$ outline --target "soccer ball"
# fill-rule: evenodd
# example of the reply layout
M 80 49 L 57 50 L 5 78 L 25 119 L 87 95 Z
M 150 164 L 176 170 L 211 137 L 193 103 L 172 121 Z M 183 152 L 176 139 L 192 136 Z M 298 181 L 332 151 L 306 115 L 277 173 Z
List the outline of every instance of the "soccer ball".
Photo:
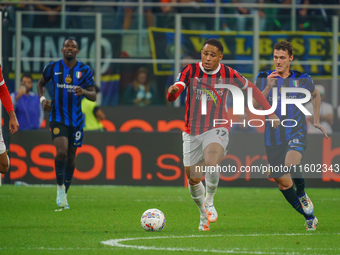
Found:
M 147 231 L 160 231 L 164 228 L 166 224 L 166 220 L 164 215 L 163 212 L 157 209 L 153 208 L 154 209 L 149 209 L 145 211 L 142 215 L 141 220 L 141 224 L 143 228 Z

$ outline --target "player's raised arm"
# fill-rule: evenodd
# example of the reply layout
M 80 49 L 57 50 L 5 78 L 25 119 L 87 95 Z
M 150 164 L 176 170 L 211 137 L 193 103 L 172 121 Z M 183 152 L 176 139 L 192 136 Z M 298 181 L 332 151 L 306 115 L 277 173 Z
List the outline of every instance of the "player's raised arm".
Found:
M 263 97 L 267 97 L 269 93 L 274 86 L 277 81 L 277 78 L 279 75 L 277 71 L 274 71 L 268 75 L 266 81 L 267 86 L 266 86 L 262 92 L 262 94 L 265 96 Z M 261 106 L 259 102 L 257 102 L 254 98 L 253 100 L 253 105 L 255 109 L 257 109 Z
M 321 127 L 320 120 L 320 115 L 321 97 L 319 92 L 316 87 L 313 92 L 312 94 L 311 92 L 311 101 L 313 106 L 314 120 L 314 127 L 315 127 L 321 130 L 321 131 L 328 140 L 328 136 L 326 132 L 322 126 Z

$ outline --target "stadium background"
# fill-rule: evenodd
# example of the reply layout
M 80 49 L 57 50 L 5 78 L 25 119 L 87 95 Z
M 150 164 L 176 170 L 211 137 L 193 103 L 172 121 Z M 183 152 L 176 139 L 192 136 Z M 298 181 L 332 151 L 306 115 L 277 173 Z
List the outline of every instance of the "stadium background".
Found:
M 235 26 L 237 18 L 233 13 L 235 5 L 222 1 L 214 3 L 202 1 L 196 3 L 195 8 L 188 4 L 172 4 L 177 11 L 166 15 L 160 12 L 161 3 L 155 2 L 125 3 L 121 1 L 98 1 L 95 6 L 92 2 L 45 1 L 45 5 L 62 5 L 61 12 L 55 14 L 60 18 L 55 26 L 49 27 L 45 24 L 33 22 L 30 27 L 28 20 L 34 17 L 47 15 L 42 12 L 20 9 L 10 1 L 3 1 L 0 5 L 8 5 L 4 14 L 2 42 L 3 46 L 3 66 L 10 92 L 15 91 L 19 85 L 20 75 L 24 72 L 32 73 L 36 84 L 46 63 L 61 58 L 61 45 L 65 38 L 72 36 L 79 42 L 81 51 L 77 58 L 91 66 L 95 73 L 95 81 L 101 88 L 101 96 L 98 101 L 107 115 L 106 132 L 86 132 L 83 146 L 78 152 L 74 184 L 93 184 L 179 186 L 186 185 L 182 164 L 181 133 L 183 126 L 184 109 L 178 102 L 173 105 L 165 104 L 165 93 L 169 80 L 178 73 L 183 58 L 189 56 L 197 62 L 202 43 L 210 37 L 219 38 L 225 45 L 223 62 L 235 68 L 252 80 L 259 70 L 271 69 L 272 48 L 276 41 L 283 39 L 291 41 L 295 47 L 293 69 L 311 74 L 316 84 L 324 84 L 327 101 L 333 104 L 335 114 L 339 99 L 338 82 L 339 64 L 339 20 L 337 16 L 327 15 L 327 24 L 320 29 L 302 26 L 312 20 L 323 23 L 324 16 L 310 15 L 308 21 L 300 19 L 297 13 L 303 7 L 311 11 L 318 6 L 303 6 L 292 0 L 292 5 L 264 4 L 267 17 L 266 26 L 263 32 L 259 30 L 259 16 L 247 15 L 249 23 L 246 30 L 238 32 Z M 53 157 L 55 150 L 50 139 L 47 118 L 39 131 L 22 132 L 9 138 L 5 133 L 6 142 L 10 141 L 11 170 L 5 177 L 5 182 L 23 181 L 32 184 L 54 184 Z M 232 133 L 230 137 L 229 152 L 225 161 L 234 165 L 259 165 L 265 163 L 262 134 L 242 134 Z M 142 66 L 148 68 L 157 97 L 155 105 L 148 107 L 125 106 L 121 100 L 124 89 L 137 69 Z M 336 123 L 331 138 L 327 140 L 318 135 L 309 135 L 309 144 L 303 163 L 332 165 L 340 163 L 340 135 L 337 131 L 340 124 Z M 221 186 L 276 186 L 270 181 L 250 175 L 222 176 Z M 316 187 L 339 187 L 340 173 L 321 173 L 311 177 L 310 185 Z M 136 7 L 131 28 L 127 31 L 122 29 L 122 5 Z M 156 27 L 147 27 L 144 18 L 143 6 L 152 8 Z M 289 25 L 289 30 L 270 25 L 279 18 Z M 325 10 L 338 14 L 339 5 L 325 5 Z M 286 16 L 274 16 L 279 7 L 291 12 Z M 228 30 L 223 26 L 229 24 Z M 186 9 L 190 14 L 182 12 Z M 6 133 L 6 125 L 2 127 Z M 258 5 L 248 5 L 253 8 Z

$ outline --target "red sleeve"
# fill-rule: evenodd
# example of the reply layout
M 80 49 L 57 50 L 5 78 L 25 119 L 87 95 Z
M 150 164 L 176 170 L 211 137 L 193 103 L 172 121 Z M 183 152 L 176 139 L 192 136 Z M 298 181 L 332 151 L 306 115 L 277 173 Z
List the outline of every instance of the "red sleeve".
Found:
M 4 80 L 3 78 L 1 66 L 0 69 L 0 99 L 5 108 L 8 114 L 10 111 L 14 111 L 13 104 L 8 90 Z
M 170 103 L 171 102 L 175 101 L 182 92 L 183 92 L 184 88 L 185 87 L 176 85 L 179 89 L 176 93 L 172 94 L 171 95 L 168 91 L 167 95 L 167 99 Z
M 262 93 L 253 83 L 249 82 L 248 83 L 247 91 L 250 88 L 252 88 L 253 94 L 253 98 L 262 106 L 264 110 L 267 110 L 271 108 L 271 107 L 267 100 Z M 275 113 L 272 113 L 267 116 L 273 115 Z

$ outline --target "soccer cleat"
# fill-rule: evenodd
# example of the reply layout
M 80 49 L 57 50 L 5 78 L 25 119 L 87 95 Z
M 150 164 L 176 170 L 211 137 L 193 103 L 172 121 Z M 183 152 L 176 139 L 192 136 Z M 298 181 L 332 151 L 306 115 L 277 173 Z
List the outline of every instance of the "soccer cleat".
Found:
M 209 222 L 207 218 L 206 217 L 202 217 L 201 215 L 200 221 L 199 228 L 198 227 L 199 231 L 209 231 Z
M 67 199 L 67 192 L 65 195 L 66 204 L 64 208 L 65 209 L 70 209 Z
M 216 210 L 213 204 L 211 205 L 209 205 L 205 204 L 205 206 L 207 214 L 207 218 L 210 223 L 212 223 L 216 222 L 216 221 L 218 217 L 217 211 Z
M 313 204 L 310 199 L 306 193 L 302 194 L 304 195 L 298 197 L 299 200 L 302 206 L 303 210 L 307 215 L 311 215 L 313 214 L 314 208 Z
M 315 231 L 316 229 L 316 227 L 318 223 L 318 220 L 315 216 L 314 218 L 308 219 L 307 219 L 305 224 L 306 226 L 306 230 L 308 231 L 312 230 L 310 231 Z
M 66 206 L 67 202 L 66 197 L 65 188 L 64 184 L 62 185 L 57 185 L 57 198 L 56 200 L 57 204 L 60 208 L 64 208 Z

